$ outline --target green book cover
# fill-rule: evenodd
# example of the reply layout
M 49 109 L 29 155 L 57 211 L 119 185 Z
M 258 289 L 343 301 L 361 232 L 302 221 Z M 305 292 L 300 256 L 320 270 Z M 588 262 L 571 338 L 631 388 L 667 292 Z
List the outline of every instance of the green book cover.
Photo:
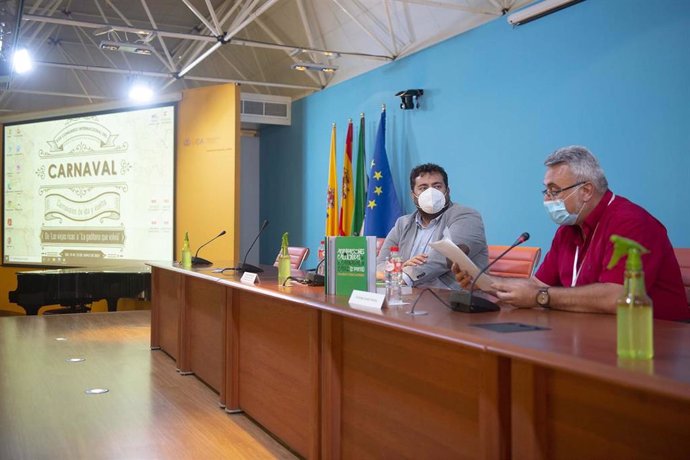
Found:
M 369 291 L 375 281 L 375 238 L 369 237 L 329 237 L 329 243 L 327 249 L 327 293 L 349 296 L 353 290 Z M 372 254 L 373 259 L 367 255 Z

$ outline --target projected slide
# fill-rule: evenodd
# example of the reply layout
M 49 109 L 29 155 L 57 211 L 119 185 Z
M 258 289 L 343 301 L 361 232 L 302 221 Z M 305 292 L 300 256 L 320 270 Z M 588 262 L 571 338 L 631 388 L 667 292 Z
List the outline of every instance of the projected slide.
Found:
M 112 113 L 86 115 L 67 119 L 39 121 L 4 126 L 4 263 L 80 266 L 89 265 L 117 265 L 134 261 L 157 260 L 171 260 L 173 256 L 174 164 L 175 106 L 168 106 Z

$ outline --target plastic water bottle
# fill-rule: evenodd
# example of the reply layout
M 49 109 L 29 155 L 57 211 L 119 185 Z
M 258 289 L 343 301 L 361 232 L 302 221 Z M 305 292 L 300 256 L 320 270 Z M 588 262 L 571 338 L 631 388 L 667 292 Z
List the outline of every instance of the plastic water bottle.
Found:
M 325 267 L 323 262 L 325 258 L 325 241 L 321 240 L 318 250 L 318 265 L 317 274 L 322 275 L 325 273 Z
M 402 304 L 402 260 L 399 254 L 399 248 L 394 246 L 391 248 L 389 256 L 386 263 L 385 270 L 386 296 L 389 304 Z

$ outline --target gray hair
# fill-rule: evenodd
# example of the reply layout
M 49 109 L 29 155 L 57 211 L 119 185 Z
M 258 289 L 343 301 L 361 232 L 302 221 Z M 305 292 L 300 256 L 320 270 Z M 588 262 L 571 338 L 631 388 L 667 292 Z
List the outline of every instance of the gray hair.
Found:
M 591 181 L 598 192 L 605 192 L 608 188 L 608 183 L 603 170 L 598 161 L 590 151 L 586 147 L 574 145 L 561 148 L 555 151 L 546 158 L 544 165 L 548 167 L 564 164 L 568 165 L 578 181 Z

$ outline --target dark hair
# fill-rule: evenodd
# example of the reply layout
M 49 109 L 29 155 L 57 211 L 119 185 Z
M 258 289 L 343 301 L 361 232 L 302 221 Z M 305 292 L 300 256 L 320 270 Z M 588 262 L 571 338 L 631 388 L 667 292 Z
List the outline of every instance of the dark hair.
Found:
M 440 166 L 436 164 L 431 163 L 427 163 L 416 166 L 412 169 L 410 173 L 410 186 L 411 190 L 414 190 L 415 182 L 416 178 L 424 174 L 433 173 L 438 173 L 442 175 L 446 188 L 448 188 L 448 177 L 446 171 Z

